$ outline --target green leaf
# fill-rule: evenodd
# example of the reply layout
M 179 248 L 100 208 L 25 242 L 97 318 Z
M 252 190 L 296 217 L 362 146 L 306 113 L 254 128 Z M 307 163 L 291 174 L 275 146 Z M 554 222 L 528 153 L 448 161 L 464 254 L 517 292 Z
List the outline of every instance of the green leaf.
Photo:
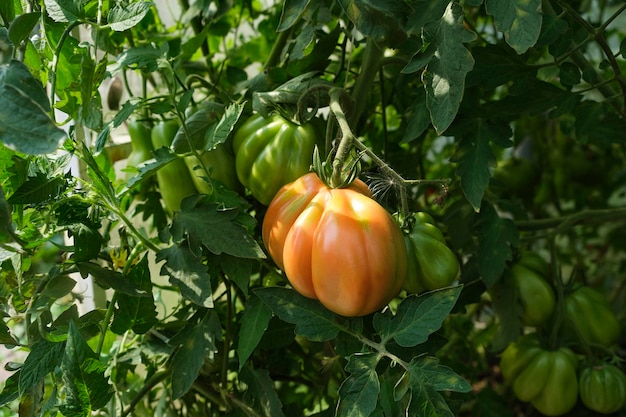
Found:
M 475 35 L 464 27 L 463 22 L 464 16 L 462 8 L 456 3 L 450 2 L 444 14 L 440 20 L 427 24 L 424 30 L 424 37 L 425 41 L 436 45 L 436 51 L 425 70 L 422 76 L 427 94 L 427 105 L 430 112 L 433 125 L 438 133 L 445 131 L 456 117 L 464 92 L 466 74 L 473 68 L 474 60 L 470 52 L 462 44 L 474 40 Z
M 9 0 L 0 2 L 0 15 L 4 22 L 4 26 L 9 26 L 9 23 L 14 20 L 15 16 L 15 9 L 13 0 Z
M 219 319 L 214 311 L 207 311 L 202 320 L 198 323 L 194 323 L 189 325 L 179 334 L 174 337 L 169 343 L 181 345 L 172 358 L 171 368 L 172 372 L 172 398 L 177 399 L 187 393 L 196 379 L 205 361 L 211 361 L 216 350 L 215 342 L 221 339 L 222 330 Z
M 568 87 L 574 86 L 580 83 L 581 79 L 581 74 L 580 70 L 576 64 L 569 62 L 563 62 L 559 67 L 559 79 L 562 85 Z
M 411 394 L 411 399 L 407 414 L 413 416 L 444 417 L 453 417 L 455 414 L 451 411 L 449 406 L 444 398 L 437 390 L 449 390 L 463 392 L 467 392 L 471 391 L 471 386 L 449 368 L 439 365 L 437 358 L 427 357 L 423 357 L 412 360 L 408 371 Z
M 120 273 L 89 262 L 77 262 L 77 267 L 83 277 L 90 275 L 92 276 L 97 284 L 106 289 L 111 288 L 117 292 L 123 294 L 136 297 L 150 297 L 151 293 L 146 292 L 136 284 Z
M 548 45 L 555 42 L 570 29 L 566 20 L 558 16 L 552 16 L 548 14 L 544 14 L 542 17 L 541 32 L 535 46 L 544 45 Z
M 492 286 L 489 291 L 490 296 L 495 313 L 498 319 L 498 323 L 495 334 L 492 341 L 490 350 L 494 352 L 500 352 L 506 348 L 509 344 L 518 338 L 521 334 L 523 326 L 520 319 L 522 312 L 515 288 L 510 281 L 506 282 L 500 280 Z
M 158 148 L 153 152 L 154 158 L 147 161 L 137 166 L 139 173 L 129 179 L 126 186 L 120 191 L 118 196 L 120 198 L 136 185 L 140 183 L 156 173 L 160 168 L 178 159 L 180 157 L 166 147 Z
M 255 402 L 262 411 L 262 415 L 266 417 L 279 417 L 284 416 L 282 409 L 282 404 L 275 389 L 274 384 L 267 370 L 259 370 L 246 366 L 241 371 L 239 377 L 248 387 L 248 391 L 256 401 Z
M 335 315 L 324 307 L 319 301 L 307 298 L 299 294 L 294 290 L 278 287 L 257 288 L 254 292 L 272 311 L 276 315 L 283 321 L 296 325 L 295 333 L 314 341 L 324 341 L 332 339 L 336 337 L 340 329 L 338 325 L 335 321 Z
M 86 417 L 91 416 L 92 411 L 97 410 L 105 406 L 112 396 L 112 391 L 104 374 L 107 366 L 98 360 L 98 356 L 92 351 L 84 340 L 75 324 L 71 322 L 69 328 L 65 350 L 61 365 L 61 373 L 64 384 L 63 391 L 65 399 L 59 408 L 65 417 Z
M 2 186 L 0 184 L 0 242 L 4 243 L 5 242 L 13 241 L 16 237 L 13 225 L 12 214 L 11 208 L 6 200 Z M 12 256 L 10 253 L 6 256 Z
M 524 113 L 528 113 L 532 115 L 536 115 L 561 106 L 563 102 L 571 98 L 571 94 L 550 83 L 532 78 L 526 77 L 519 79 L 513 79 L 514 83 L 510 90 L 510 94 L 500 100 L 486 103 L 482 109 L 485 114 L 489 114 L 493 113 L 503 115 L 511 116 L 515 118 Z
M 66 187 L 66 180 L 62 177 L 54 177 L 48 178 L 44 173 L 38 172 L 35 176 L 29 177 L 7 200 L 9 204 L 37 204 L 52 200 L 59 196 L 64 188 Z
M 153 325 L 157 323 L 157 314 L 152 293 L 152 285 L 147 256 L 144 256 L 140 262 L 133 267 L 128 274 L 128 280 L 137 285 L 137 288 L 150 295 L 146 297 L 135 297 L 123 294 L 118 294 L 114 319 L 111 325 L 111 331 L 121 335 L 128 330 L 132 330 L 135 334 L 143 334 L 149 331 Z
M 472 391 L 472 386 L 464 379 L 448 367 L 439 364 L 439 359 L 431 356 L 422 356 L 411 361 L 409 371 L 412 385 L 419 383 L 431 385 L 436 391 L 451 391 L 465 393 Z
M 405 298 L 398 307 L 395 317 L 379 313 L 375 313 L 373 324 L 384 343 L 393 338 L 401 347 L 410 347 L 419 345 L 427 340 L 428 336 L 440 328 L 443 322 L 454 306 L 461 292 L 462 285 L 425 293 L 418 296 L 412 295 Z
M 239 370 L 241 370 L 261 339 L 268 327 L 272 314 L 272 310 L 257 297 L 253 295 L 249 298 L 241 318 L 241 328 L 239 332 L 239 337 L 237 350 L 239 359 Z
M 512 251 L 511 246 L 519 247 L 519 233 L 513 221 L 507 218 L 501 218 L 496 211 L 493 206 L 485 202 L 481 207 L 476 224 L 476 235 L 481 237 L 478 243 L 478 268 L 483 281 L 487 287 L 491 287 L 497 280 L 503 272 L 507 261 L 512 260 Z
M 84 11 L 83 4 L 86 2 L 83 0 L 44 0 L 46 10 L 51 19 L 57 22 L 71 23 L 81 19 L 84 15 Z
M 441 19 L 449 5 L 450 1 L 448 0 L 429 0 L 416 2 L 419 7 L 414 7 L 415 11 L 409 16 L 407 26 L 407 32 L 418 37 L 422 36 L 424 29 L 427 24 Z
M 93 225 L 82 223 L 76 223 L 67 226 L 69 237 L 72 237 L 74 241 L 74 253 L 73 260 L 77 262 L 86 262 L 98 257 L 102 245 L 105 241 L 99 231 Z M 100 282 L 100 285 L 105 284 L 104 282 Z
M 118 56 L 114 64 L 109 67 L 109 71 L 113 75 L 126 68 L 141 70 L 148 73 L 156 71 L 159 67 L 159 60 L 166 58 L 165 51 L 153 44 L 130 48 L 128 49 Z
M 302 15 L 309 4 L 311 0 L 285 0 L 282 11 L 277 31 L 281 32 L 286 30 L 293 26 L 299 19 Z
M 409 6 L 403 0 L 388 0 L 384 2 L 380 2 L 373 0 L 338 0 L 346 14 L 354 24 L 360 32 L 366 36 L 370 36 L 380 41 L 385 41 L 389 43 L 399 42 L 407 36 L 402 29 L 410 12 Z
M 12 345 L 17 346 L 18 342 L 14 339 L 10 332 L 10 330 L 4 321 L 0 319 L 0 344 L 5 345 Z M 0 262 L 2 262 L 3 261 L 2 256 L 0 253 Z M 0 252 L 2 252 L 2 248 L 0 248 Z
M 111 130 L 120 126 L 123 122 L 127 120 L 140 104 L 139 100 L 135 98 L 131 98 L 125 102 L 119 112 L 115 115 L 113 119 L 105 124 L 99 133 L 96 140 L 95 151 L 97 152 L 101 152 L 109 139 Z
M 416 93 L 416 97 L 410 108 L 410 113 L 408 117 L 408 125 L 402 140 L 403 143 L 407 143 L 416 139 L 425 132 L 430 125 L 430 116 L 426 106 L 426 95 L 425 90 L 419 89 Z
M 181 204 L 181 211 L 177 213 L 172 222 L 171 231 L 172 236 L 175 241 L 181 241 L 185 235 L 188 239 L 191 249 L 195 251 L 201 244 L 211 252 L 217 255 L 224 253 L 237 257 L 246 258 L 265 258 L 265 254 L 243 226 L 236 221 L 239 214 L 238 210 L 232 209 L 221 210 L 217 204 L 209 203 L 205 196 L 198 195 L 185 198 Z
M 17 371 L 7 378 L 4 382 L 4 386 L 2 392 L 0 392 L 0 408 L 16 400 L 19 396 L 19 385 L 20 371 Z
M 70 293 L 72 289 L 76 286 L 76 281 L 67 275 L 57 275 L 51 277 L 42 291 L 31 305 L 31 309 L 35 311 L 39 309 L 46 309 L 50 308 L 51 304 Z
M 249 287 L 250 279 L 253 273 L 253 268 L 259 265 L 255 260 L 251 259 L 233 257 L 229 255 L 223 254 L 219 256 L 219 264 L 226 276 L 236 284 L 243 293 L 247 296 Z
M 488 89 L 493 89 L 499 86 L 524 77 L 533 78 L 536 76 L 537 70 L 536 66 L 526 64 L 524 60 L 504 46 L 500 45 L 484 45 L 486 46 L 472 48 L 472 54 L 476 62 L 474 68 L 468 74 L 466 80 L 466 86 L 469 87 L 476 85 L 480 85 Z
M 380 384 L 376 370 L 379 359 L 378 353 L 365 353 L 363 354 L 354 354 L 349 356 L 346 371 L 351 374 L 344 380 L 339 389 L 339 402 L 337 408 L 336 415 L 344 417 L 366 417 L 370 416 L 376 407 L 378 396 L 380 392 Z
M 137 2 L 135 3 L 131 3 L 125 7 L 123 7 L 118 4 L 109 11 L 108 18 L 108 22 L 112 30 L 117 31 L 124 31 L 130 29 L 139 23 L 146 15 L 150 9 L 152 3 L 148 2 Z
M 42 86 L 32 75 L 24 64 L 13 60 L 9 65 L 0 65 L 0 140 L 9 147 L 27 154 L 44 154 L 54 152 L 58 147 L 60 143 L 66 136 L 65 132 L 57 127 L 48 114 L 50 107 L 46 94 Z
M 171 148 L 175 153 L 180 154 L 188 153 L 192 150 L 204 150 L 206 146 L 207 142 L 206 136 L 211 126 L 215 124 L 224 111 L 224 106 L 218 103 L 212 102 L 205 103 L 185 121 L 185 127 L 180 127 L 175 136 L 172 142 Z
M 576 139 L 582 143 L 596 144 L 605 146 L 613 144 L 624 144 L 624 132 L 626 132 L 626 120 L 615 112 L 607 101 L 602 103 L 588 101 L 584 101 L 574 110 Z
M 459 164 L 456 173 L 461 179 L 461 187 L 469 203 L 471 204 L 475 211 L 479 211 L 484 193 L 489 183 L 491 174 L 489 168 L 495 166 L 496 160 L 492 150 L 489 144 L 489 137 L 482 136 L 481 132 L 470 132 L 461 142 L 454 158 Z
M 202 307 L 209 308 L 213 307 L 212 289 L 207 266 L 203 264 L 202 258 L 195 255 L 187 246 L 175 245 L 162 250 L 157 255 L 157 262 L 165 260 L 165 264 L 161 267 L 161 274 L 168 276 L 171 284 L 179 288 L 183 297 Z
M 81 99 L 79 111 L 77 117 L 84 125 L 93 130 L 97 131 L 102 128 L 102 100 L 98 88 L 101 84 L 105 76 L 107 58 L 102 59 L 97 65 L 90 54 L 90 50 L 86 48 L 81 48 L 82 52 L 81 57 L 81 67 L 79 76 Z
M 227 107 L 224 113 L 214 128 L 208 131 L 206 137 L 207 141 L 205 149 L 207 151 L 215 148 L 216 146 L 225 142 L 229 136 L 240 117 L 244 109 L 244 104 L 233 103 Z
M 19 388 L 20 395 L 30 390 L 43 380 L 45 376 L 53 372 L 60 365 L 64 357 L 65 343 L 53 343 L 43 339 L 33 345 L 20 371 Z
M 9 28 L 9 37 L 11 41 L 15 45 L 20 45 L 22 41 L 28 38 L 38 22 L 41 15 L 39 12 L 32 12 L 19 15 L 11 24 Z M 6 2 L 10 3 L 10 0 Z
M 488 14 L 494 17 L 496 28 L 503 33 L 508 44 L 519 54 L 526 52 L 530 47 L 534 46 L 538 39 L 541 31 L 542 16 L 541 11 L 541 0 L 485 0 L 485 7 Z

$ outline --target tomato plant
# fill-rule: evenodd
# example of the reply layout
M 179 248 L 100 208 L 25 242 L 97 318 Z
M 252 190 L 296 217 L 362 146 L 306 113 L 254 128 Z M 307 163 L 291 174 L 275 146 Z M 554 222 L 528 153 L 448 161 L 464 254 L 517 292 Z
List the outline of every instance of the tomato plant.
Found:
M 572 351 L 585 367 L 611 364 L 624 372 L 626 187 L 625 7 L 622 1 L 495 0 L 355 0 L 285 1 L 2 0 L 0 14 L 0 417 L 27 416 L 337 416 L 533 417 L 541 413 L 583 417 L 594 411 L 573 392 Z M 613 411 L 622 396 L 617 390 L 597 391 L 590 406 Z
M 347 188 L 332 189 L 323 183 L 315 173 L 309 173 L 280 189 L 269 206 L 263 222 L 263 239 L 268 251 L 277 264 L 284 270 L 289 281 L 298 292 L 307 297 L 319 299 L 323 305 L 333 312 L 346 316 L 362 316 L 379 310 L 398 294 L 404 282 L 407 262 L 401 230 L 388 212 L 372 199 L 366 184 L 359 180 Z
M 262 203 L 267 205 L 282 186 L 295 180 L 309 171 L 312 161 L 314 147 L 318 141 L 316 132 L 311 124 L 297 125 L 277 114 L 267 119 L 259 114 L 255 114 L 245 121 L 235 132 L 233 139 L 233 146 L 235 151 L 237 176 L 243 185 L 250 190 L 253 196 Z

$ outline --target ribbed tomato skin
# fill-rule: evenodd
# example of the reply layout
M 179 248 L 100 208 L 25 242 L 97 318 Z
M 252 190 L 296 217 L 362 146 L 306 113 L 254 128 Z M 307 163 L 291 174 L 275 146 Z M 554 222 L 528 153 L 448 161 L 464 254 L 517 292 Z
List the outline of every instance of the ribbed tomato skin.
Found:
M 306 297 L 317 299 L 331 311 L 346 316 L 360 316 L 369 314 L 382 308 L 399 292 L 403 285 L 407 262 L 402 232 L 388 212 L 373 199 L 365 183 L 359 180 L 354 181 L 349 188 L 330 189 L 313 173 L 309 173 L 280 189 L 269 206 L 263 222 L 263 239 L 266 247 L 277 265 L 282 268 L 294 289 Z

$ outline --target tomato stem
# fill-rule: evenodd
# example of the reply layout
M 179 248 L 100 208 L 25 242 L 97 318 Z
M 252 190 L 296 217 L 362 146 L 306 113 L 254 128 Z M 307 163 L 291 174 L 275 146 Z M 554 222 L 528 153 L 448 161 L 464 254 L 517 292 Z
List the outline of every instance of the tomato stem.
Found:
M 549 234 L 555 236 L 563 232 L 571 230 L 572 226 L 583 224 L 594 224 L 608 222 L 613 222 L 626 220 L 626 208 L 612 208 L 610 209 L 590 209 L 584 210 L 565 216 L 552 218 L 520 221 L 516 221 L 516 227 L 521 231 L 534 231 L 554 228 Z
M 334 88 L 329 91 L 330 101 L 330 109 L 337 120 L 341 131 L 341 140 L 334 158 L 332 166 L 333 169 L 330 183 L 331 187 L 338 187 L 342 182 L 341 178 L 343 170 L 343 167 L 351 149 L 352 142 L 358 142 L 353 133 L 347 120 L 346 114 L 344 112 L 341 103 L 342 98 L 345 94 L 345 90 L 337 88 Z

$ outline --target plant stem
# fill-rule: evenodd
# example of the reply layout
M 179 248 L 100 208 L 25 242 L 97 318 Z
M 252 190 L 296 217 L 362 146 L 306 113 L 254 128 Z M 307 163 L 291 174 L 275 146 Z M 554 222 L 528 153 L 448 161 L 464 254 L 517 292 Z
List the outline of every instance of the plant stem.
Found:
M 349 122 L 351 126 L 356 126 L 359 119 L 367 103 L 367 99 L 371 91 L 374 80 L 378 72 L 383 55 L 383 51 L 381 50 L 373 39 L 369 37 L 366 42 L 361 69 L 353 89 L 351 96 L 355 104 L 353 111 L 349 114 Z
M 549 344 L 552 348 L 556 348 L 559 331 L 565 316 L 564 297 L 564 286 L 560 269 L 558 268 L 556 252 L 556 245 L 553 237 L 549 242 L 552 271 L 551 271 L 554 278 L 557 301 L 555 310 L 556 318 L 550 334 Z
M 359 141 L 355 141 L 355 146 L 361 151 L 362 151 L 367 155 L 379 166 L 380 170 L 391 178 L 393 184 L 398 189 L 400 196 L 401 212 L 405 218 L 409 212 L 408 200 L 406 188 L 407 181 L 394 170 L 366 146 Z M 432 182 L 438 180 L 411 180 L 411 182 L 424 181 Z
M 166 379 L 169 374 L 169 371 L 162 371 L 158 372 L 151 377 L 132 400 L 128 408 L 121 413 L 121 417 L 126 417 L 130 415 L 145 395 L 146 395 L 157 385 Z
M 65 29 L 59 40 L 55 50 L 50 73 L 50 102 L 51 110 L 50 108 L 51 116 L 52 120 L 55 121 L 55 107 L 54 107 L 56 92 L 56 76 L 58 67 L 59 57 L 61 53 L 61 50 L 67 38 L 70 34 L 72 30 L 76 27 L 82 23 L 78 20 L 70 23 Z
M 115 305 L 117 301 L 118 295 L 116 291 L 112 297 L 106 312 L 105 317 L 101 324 L 100 336 L 98 342 L 96 354 L 99 356 L 101 355 L 109 324 L 113 315 Z
M 280 60 L 281 55 L 284 48 L 290 36 L 293 26 L 292 27 L 284 31 L 278 33 L 277 37 L 270 52 L 269 56 L 263 68 L 265 72 L 276 66 Z
M 333 161 L 333 170 L 331 180 L 331 186 L 335 187 L 341 184 L 341 177 L 344 165 L 348 156 L 353 142 L 358 142 L 353 134 L 345 114 L 341 105 L 341 99 L 345 91 L 337 88 L 334 88 L 329 91 L 330 101 L 330 108 L 340 127 L 342 138 Z
M 548 229 L 554 229 L 551 234 L 556 235 L 568 230 L 575 225 L 586 224 L 592 224 L 603 223 L 609 221 L 626 221 L 626 208 L 615 208 L 611 209 L 590 209 L 581 211 L 567 216 L 553 218 L 519 221 L 515 222 L 518 230 L 525 231 L 534 231 Z

